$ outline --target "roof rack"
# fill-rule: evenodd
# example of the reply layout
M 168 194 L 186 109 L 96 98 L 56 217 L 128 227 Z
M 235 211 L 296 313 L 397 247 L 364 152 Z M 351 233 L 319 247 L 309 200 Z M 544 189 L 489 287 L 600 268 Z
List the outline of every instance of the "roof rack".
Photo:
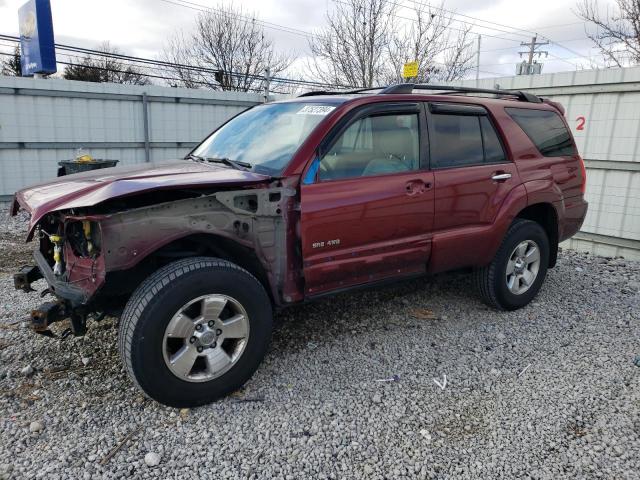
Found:
M 516 97 L 518 100 L 533 103 L 542 103 L 543 99 L 531 93 L 520 91 L 513 91 L 494 89 L 488 89 L 469 87 L 442 85 L 422 84 L 404 83 L 382 87 L 365 88 L 347 91 L 321 91 L 307 92 L 298 96 L 303 97 L 318 95 L 344 95 L 362 93 L 370 91 L 380 90 L 379 94 L 410 94 L 415 90 L 434 90 L 455 93 L 468 93 L 489 94 L 504 97 Z
M 406 83 L 389 86 L 381 90 L 380 94 L 409 94 L 416 90 L 435 90 L 459 93 L 472 93 L 491 94 L 499 96 L 509 96 L 518 98 L 519 100 L 534 103 L 542 103 L 542 99 L 535 95 L 521 91 L 513 91 L 494 89 L 487 89 L 470 87 L 466 87 L 443 85 L 421 84 Z
M 380 90 L 386 87 L 371 87 L 369 88 L 364 88 L 346 91 L 314 91 L 308 92 L 298 95 L 298 97 L 304 97 L 322 95 L 346 95 L 351 94 L 364 93 L 369 91 Z

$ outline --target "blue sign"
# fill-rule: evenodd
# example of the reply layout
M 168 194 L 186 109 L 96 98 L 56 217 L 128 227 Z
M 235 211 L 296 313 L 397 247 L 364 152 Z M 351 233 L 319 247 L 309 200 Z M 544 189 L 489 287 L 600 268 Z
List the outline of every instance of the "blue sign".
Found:
M 50 0 L 30 0 L 19 9 L 19 25 L 21 49 L 21 67 L 23 76 L 32 76 L 37 73 L 51 74 L 57 72 L 53 27 Z

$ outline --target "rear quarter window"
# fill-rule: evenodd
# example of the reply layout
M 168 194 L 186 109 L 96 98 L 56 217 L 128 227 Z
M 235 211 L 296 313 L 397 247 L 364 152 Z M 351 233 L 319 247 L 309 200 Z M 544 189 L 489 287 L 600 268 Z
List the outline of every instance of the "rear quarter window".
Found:
M 534 144 L 543 156 L 548 157 L 570 156 L 578 154 L 570 133 L 559 114 L 553 111 L 517 108 L 506 108 L 505 110 L 510 116 L 522 129 Z

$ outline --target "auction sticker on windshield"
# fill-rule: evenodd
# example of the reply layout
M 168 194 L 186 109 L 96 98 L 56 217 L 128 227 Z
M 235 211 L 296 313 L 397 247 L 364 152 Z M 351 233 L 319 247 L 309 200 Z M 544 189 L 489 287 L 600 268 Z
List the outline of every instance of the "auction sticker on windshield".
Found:
M 336 108 L 334 106 L 318 105 L 306 105 L 298 111 L 297 114 L 318 115 L 326 115 Z

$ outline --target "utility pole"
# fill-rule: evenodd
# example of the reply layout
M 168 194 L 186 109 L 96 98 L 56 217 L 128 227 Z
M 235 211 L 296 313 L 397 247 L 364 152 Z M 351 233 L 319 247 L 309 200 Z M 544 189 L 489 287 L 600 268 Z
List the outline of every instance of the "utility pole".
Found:
M 519 52 L 521 58 L 524 55 L 528 55 L 528 60 L 525 65 L 524 61 L 523 64 L 526 68 L 521 74 L 530 75 L 534 73 L 534 59 L 535 54 L 539 57 L 543 54 L 548 57 L 548 52 L 536 50 L 538 46 L 548 45 L 550 43 L 548 41 L 540 42 L 537 41 L 537 35 L 532 37 L 532 39 L 530 43 L 521 42 L 521 46 L 529 47 L 528 51 Z
M 269 101 L 270 79 L 270 69 L 271 68 L 267 67 L 264 72 L 264 84 L 263 82 L 264 90 L 263 96 L 264 98 L 264 103 L 266 103 Z
M 481 44 L 481 35 L 478 35 L 477 42 L 477 55 L 476 76 L 476 84 L 479 79 L 480 68 L 480 64 Z

